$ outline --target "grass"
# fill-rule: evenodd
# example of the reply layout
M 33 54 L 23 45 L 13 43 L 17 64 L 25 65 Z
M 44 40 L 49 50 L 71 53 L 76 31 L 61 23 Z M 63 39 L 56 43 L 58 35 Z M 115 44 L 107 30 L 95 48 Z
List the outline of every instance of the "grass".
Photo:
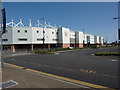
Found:
M 43 50 L 37 50 L 39 51 L 35 51 L 32 53 L 41 54 L 54 54 L 54 52 L 47 51 Z
M 32 53 L 36 53 L 36 54 L 54 54 L 54 51 L 77 50 L 77 49 L 89 49 L 89 48 L 92 48 L 92 49 L 97 49 L 102 47 L 97 47 L 98 46 L 84 47 L 84 48 L 73 48 L 71 49 L 71 48 L 55 48 L 53 49 L 51 48 L 49 51 L 47 48 L 46 50 L 42 50 L 42 49 L 36 50 L 36 51 L 34 51 Z M 96 56 L 119 56 L 119 54 L 116 53 L 97 53 L 95 54 Z M 103 48 L 103 47 L 102 48 Z
M 73 50 L 69 48 L 55 48 L 57 49 L 52 49 L 49 51 L 60 51 L 69 50 Z
M 120 53 L 114 52 L 113 53 L 111 52 L 109 53 L 96 53 L 93 55 L 100 56 L 120 56 Z
M 73 50 L 69 48 L 55 48 L 57 49 L 45 50 L 37 50 L 32 52 L 32 53 L 41 54 L 54 54 L 54 51 L 60 51 L 69 50 Z

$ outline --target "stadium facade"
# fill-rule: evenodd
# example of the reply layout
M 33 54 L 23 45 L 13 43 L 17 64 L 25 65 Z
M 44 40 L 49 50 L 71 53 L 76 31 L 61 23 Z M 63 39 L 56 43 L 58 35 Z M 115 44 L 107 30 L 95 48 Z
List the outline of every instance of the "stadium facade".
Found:
M 13 21 L 9 23 L 7 23 L 7 31 L 4 35 L 3 33 L 3 38 L 2 38 L 4 49 L 7 48 L 8 50 L 8 48 L 13 52 L 18 49 L 29 49 L 33 51 L 35 47 L 36 48 L 53 48 L 57 47 L 66 48 L 71 47 L 80 48 L 94 46 L 100 47 L 98 46 L 103 46 L 104 41 L 103 37 L 91 35 L 91 34 L 84 33 L 80 31 L 74 31 L 68 28 L 62 27 L 56 27 L 45 23 L 44 25 L 39 22 L 39 19 L 36 26 L 32 26 L 31 19 L 29 22 L 29 26 L 24 26 L 21 19 L 20 18 L 20 22 L 16 24 Z

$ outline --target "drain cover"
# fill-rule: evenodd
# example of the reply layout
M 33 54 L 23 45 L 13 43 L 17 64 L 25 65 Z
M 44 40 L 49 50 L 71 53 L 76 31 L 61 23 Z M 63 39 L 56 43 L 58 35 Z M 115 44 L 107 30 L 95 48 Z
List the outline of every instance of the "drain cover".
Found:
M 9 81 L 1 83 L 3 84 L 0 83 L 0 86 L 2 86 L 2 88 L 6 88 L 11 87 L 17 85 L 18 85 L 18 83 L 12 80 Z

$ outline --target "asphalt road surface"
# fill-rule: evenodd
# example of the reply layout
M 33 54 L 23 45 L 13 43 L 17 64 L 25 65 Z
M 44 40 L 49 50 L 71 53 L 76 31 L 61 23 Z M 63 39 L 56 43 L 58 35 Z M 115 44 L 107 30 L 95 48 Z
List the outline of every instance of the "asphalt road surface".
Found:
M 92 49 L 88 49 L 80 50 L 65 52 L 60 52 L 60 54 L 52 54 L 48 55 L 40 54 L 27 55 L 21 56 L 8 57 L 3 60 L 8 63 L 14 64 L 28 68 L 29 68 L 33 69 L 38 70 L 56 75 L 62 76 L 78 80 L 88 82 L 94 84 L 100 85 L 112 88 L 118 88 L 118 57 L 116 56 L 95 56 L 91 55 L 94 54 L 96 52 L 117 52 L 118 50 L 117 46 L 112 48 Z

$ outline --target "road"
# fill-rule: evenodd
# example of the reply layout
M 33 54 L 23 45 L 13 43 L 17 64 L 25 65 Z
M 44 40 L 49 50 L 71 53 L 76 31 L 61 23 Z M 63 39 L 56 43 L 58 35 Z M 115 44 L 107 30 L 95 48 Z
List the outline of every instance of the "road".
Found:
M 112 48 L 92 49 L 88 49 L 78 50 L 66 52 L 60 52 L 60 54 L 52 54 L 48 55 L 40 54 L 27 55 L 21 56 L 8 57 L 4 59 L 4 63 L 5 62 L 21 66 L 32 69 L 37 70 L 38 70 L 56 75 L 62 76 L 65 77 L 82 81 L 88 82 L 94 84 L 100 85 L 112 88 L 118 88 L 118 81 L 117 83 L 118 77 L 118 57 L 112 56 L 93 56 L 92 54 L 96 53 L 97 52 L 117 52 L 118 50 L 117 46 Z

